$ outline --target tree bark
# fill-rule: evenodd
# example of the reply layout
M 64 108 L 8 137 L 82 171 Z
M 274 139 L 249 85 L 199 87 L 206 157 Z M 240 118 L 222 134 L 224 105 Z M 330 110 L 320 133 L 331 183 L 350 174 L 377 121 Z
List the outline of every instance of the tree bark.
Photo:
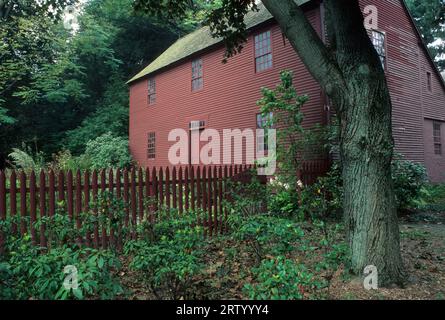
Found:
M 340 120 L 340 154 L 343 166 L 344 196 L 344 212 L 351 258 L 351 268 L 357 274 L 362 274 L 366 265 L 376 265 L 379 277 L 379 285 L 383 286 L 393 284 L 404 285 L 404 275 L 399 243 L 399 233 L 395 200 L 391 175 L 391 161 L 393 153 L 393 145 L 391 115 L 392 106 L 384 72 L 377 54 L 363 26 L 363 17 L 357 0 L 328 0 L 324 1 L 331 23 L 328 27 L 334 41 L 335 53 L 329 50 L 315 32 L 299 6 L 292 0 L 263 0 L 264 4 L 274 17 L 307 68 L 332 100 Z

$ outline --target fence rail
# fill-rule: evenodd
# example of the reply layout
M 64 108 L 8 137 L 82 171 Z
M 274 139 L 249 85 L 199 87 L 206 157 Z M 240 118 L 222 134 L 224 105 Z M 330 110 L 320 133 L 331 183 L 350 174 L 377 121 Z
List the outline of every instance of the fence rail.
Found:
M 204 212 L 204 217 L 197 216 L 197 223 L 203 226 L 207 235 L 210 236 L 226 231 L 227 212 L 224 205 L 229 193 L 227 181 L 229 180 L 247 183 L 250 178 L 249 172 L 254 166 L 238 165 L 227 166 L 146 168 L 134 168 L 130 170 L 72 171 L 63 172 L 45 171 L 27 173 L 12 171 L 8 174 L 0 170 L 0 221 L 4 221 L 9 217 L 20 217 L 19 222 L 12 225 L 12 230 L 6 231 L 21 235 L 30 234 L 33 244 L 45 247 L 48 241 L 44 224 L 38 230 L 34 227 L 37 220 L 44 217 L 52 217 L 59 211 L 66 213 L 78 229 L 82 228 L 81 214 L 90 213 L 100 218 L 101 212 L 92 208 L 92 203 L 102 194 L 106 192 L 123 201 L 125 214 L 122 222 L 126 227 L 130 223 L 134 226 L 147 219 L 153 219 L 153 214 L 157 208 L 164 207 L 177 210 L 181 214 L 190 210 Z M 106 247 L 115 242 L 117 237 L 121 240 L 121 235 L 115 235 L 113 230 L 95 226 L 91 236 L 84 239 L 78 239 L 78 242 L 97 247 Z M 299 175 L 304 184 L 310 184 L 319 176 L 327 171 L 328 165 L 323 160 L 304 163 Z M 5 235 L 0 231 L 0 251 L 2 251 Z

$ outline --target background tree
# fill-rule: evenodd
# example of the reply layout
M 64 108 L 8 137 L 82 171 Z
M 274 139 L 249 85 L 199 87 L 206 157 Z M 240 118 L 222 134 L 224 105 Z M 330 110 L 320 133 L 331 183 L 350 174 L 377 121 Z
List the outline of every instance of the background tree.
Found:
M 435 57 L 437 63 L 441 71 L 445 70 L 445 0 L 407 0 L 407 3 L 425 42 L 427 43 L 432 56 Z
M 393 185 L 391 178 L 391 161 L 393 153 L 393 142 L 391 120 L 391 101 L 384 72 L 379 58 L 363 25 L 363 17 L 358 0 L 339 1 L 333 0 L 324 0 L 327 16 L 327 26 L 331 44 L 335 50 L 325 45 L 305 16 L 297 1 L 289 0 L 262 0 L 263 3 L 273 16 L 309 71 L 333 102 L 340 121 L 340 153 L 343 165 L 342 172 L 344 183 L 344 210 L 349 248 L 351 252 L 351 264 L 354 272 L 361 274 L 365 266 L 373 264 L 378 267 L 380 285 L 403 284 L 404 274 L 399 243 L 399 233 Z M 256 10 L 256 0 L 223 0 L 209 13 L 207 21 L 214 35 L 223 37 L 227 46 L 227 58 L 240 51 L 247 34 L 244 16 L 251 10 Z M 191 0 L 171 0 L 162 2 L 151 0 L 136 0 L 135 4 L 138 9 L 153 13 L 164 14 L 166 18 L 173 19 L 182 17 L 190 8 Z
M 4 167 L 12 148 L 22 148 L 22 143 L 32 147 L 34 153 L 42 153 L 47 161 L 60 150 L 67 149 L 74 155 L 82 155 L 88 142 L 110 131 L 117 137 L 128 138 L 128 87 L 125 82 L 156 57 L 182 34 L 192 30 L 198 21 L 191 15 L 181 23 L 159 21 L 156 17 L 134 12 L 131 0 L 90 0 L 83 5 L 78 13 L 78 28 L 73 32 L 64 28 L 61 18 L 67 5 L 80 5 L 76 0 L 30 1 L 0 1 L 1 37 L 0 54 L 0 167 Z M 50 4 L 54 9 L 48 10 Z

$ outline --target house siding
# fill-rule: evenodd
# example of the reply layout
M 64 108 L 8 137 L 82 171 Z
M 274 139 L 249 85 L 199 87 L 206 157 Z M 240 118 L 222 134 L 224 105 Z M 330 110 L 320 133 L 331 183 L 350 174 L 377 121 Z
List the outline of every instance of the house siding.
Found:
M 207 127 L 220 130 L 227 128 L 233 129 L 256 128 L 256 114 L 260 111 L 256 103 L 261 97 L 260 87 L 274 87 L 279 81 L 279 72 L 285 68 L 294 71 L 294 82 L 299 94 L 307 94 L 311 100 L 302 108 L 305 115 L 304 126 L 310 127 L 317 123 L 325 124 L 327 119 L 322 92 L 288 42 L 284 40 L 280 29 L 275 23 L 269 23 L 253 31 L 242 53 L 228 60 L 228 64 L 222 64 L 224 48 L 220 46 L 212 48 L 205 53 L 193 56 L 179 64 L 156 74 L 157 104 L 148 106 L 147 98 L 148 82 L 144 79 L 133 82 L 130 87 L 130 147 L 132 155 L 139 165 L 169 166 L 168 151 L 173 142 L 168 142 L 168 134 L 171 129 L 178 128 L 188 129 L 188 123 L 192 120 L 207 120 Z M 393 108 L 392 122 L 396 153 L 402 154 L 406 158 L 426 165 L 431 181 L 444 181 L 445 157 L 431 155 L 432 141 L 429 120 L 445 121 L 445 90 L 426 53 L 401 1 L 397 0 L 361 0 L 361 6 L 374 5 L 378 8 L 378 29 L 385 32 L 387 57 L 386 72 Z M 273 68 L 259 73 L 255 73 L 255 65 L 253 41 L 254 35 L 271 29 L 272 38 Z M 191 89 L 191 61 L 196 58 L 203 58 L 204 86 L 202 90 L 193 93 Z M 147 160 L 147 133 L 151 131 L 156 131 L 156 160 Z M 321 33 L 321 8 L 307 10 L 307 16 L 319 34 Z M 432 73 L 432 92 L 427 91 L 427 71 Z
M 326 123 L 326 118 L 320 88 L 299 59 L 288 41 L 284 41 L 280 28 L 275 24 L 268 23 L 253 31 L 241 54 L 229 59 L 226 65 L 222 63 L 225 48 L 221 46 L 202 55 L 196 55 L 176 66 L 156 75 L 156 103 L 149 106 L 147 101 L 148 79 L 143 79 L 133 83 L 130 88 L 130 150 L 137 163 L 142 166 L 169 166 L 168 151 L 174 142 L 168 142 L 169 131 L 176 128 L 188 129 L 189 122 L 193 120 L 207 120 L 207 128 L 217 129 L 220 133 L 224 129 L 256 129 L 256 114 L 260 112 L 256 103 L 261 97 L 261 87 L 274 88 L 279 82 L 279 71 L 286 69 L 294 71 L 295 85 L 299 93 L 309 95 L 310 101 L 302 108 L 305 115 L 304 126 L 309 127 L 317 123 Z M 255 73 L 254 35 L 271 29 L 272 41 L 273 67 L 265 71 Z M 192 93 L 191 86 L 192 73 L 191 61 L 199 56 L 203 62 L 203 89 Z M 151 131 L 156 131 L 156 159 L 152 160 L 147 159 L 147 133 Z M 318 8 L 307 12 L 307 16 L 318 32 L 320 32 L 320 12 Z

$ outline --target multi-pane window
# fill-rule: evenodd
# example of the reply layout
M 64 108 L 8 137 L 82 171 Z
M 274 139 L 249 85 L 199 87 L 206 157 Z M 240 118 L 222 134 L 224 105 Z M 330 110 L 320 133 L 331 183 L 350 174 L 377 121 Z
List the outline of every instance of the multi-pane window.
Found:
M 385 35 L 384 33 L 374 30 L 372 30 L 372 32 L 371 36 L 372 42 L 378 54 L 382 64 L 383 69 L 385 69 L 386 59 Z
M 155 132 L 150 132 L 148 133 L 147 150 L 147 158 L 150 159 L 155 159 L 156 157 L 156 136 Z
M 440 155 L 442 154 L 441 135 L 441 123 L 439 122 L 433 122 L 433 132 L 434 148 L 434 152 L 436 155 Z
M 203 87 L 203 68 L 202 59 L 197 59 L 192 61 L 192 91 L 197 91 L 202 89 Z
M 266 32 L 262 33 L 255 36 L 255 54 L 256 72 L 258 72 L 272 68 L 272 57 L 271 34 L 271 30 Z
M 148 80 L 148 104 L 154 104 L 156 101 L 156 82 L 154 78 Z
M 267 152 L 269 149 L 268 142 L 267 129 L 270 128 L 272 117 L 273 115 L 274 114 L 270 113 L 266 115 L 261 114 L 257 114 L 257 128 L 260 129 L 264 129 L 264 131 L 257 131 L 256 144 L 256 148 L 257 152 Z
M 427 90 L 430 92 L 432 92 L 432 76 L 431 72 L 427 72 Z

